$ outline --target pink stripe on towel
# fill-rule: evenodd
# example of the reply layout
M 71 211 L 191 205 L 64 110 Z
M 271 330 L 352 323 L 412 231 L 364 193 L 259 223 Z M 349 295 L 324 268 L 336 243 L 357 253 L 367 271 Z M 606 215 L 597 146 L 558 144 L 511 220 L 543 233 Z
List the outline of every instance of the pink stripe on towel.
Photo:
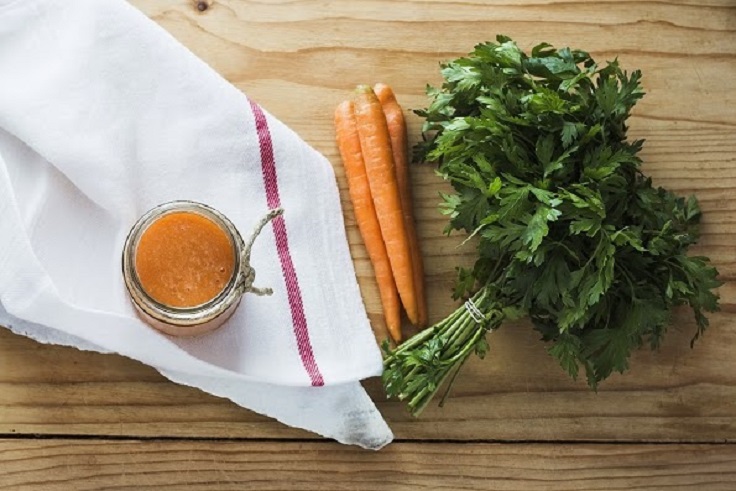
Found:
M 324 380 L 315 359 L 309 335 L 308 326 L 303 306 L 301 291 L 289 248 L 287 230 L 283 215 L 272 220 L 277 249 L 286 286 L 293 324 L 293 328 L 302 362 L 309 376 L 313 386 L 324 386 Z M 265 115 L 260 107 L 251 100 L 250 104 L 254 116 L 260 147 L 262 171 L 269 210 L 281 206 L 279 194 L 278 183 L 271 135 Z

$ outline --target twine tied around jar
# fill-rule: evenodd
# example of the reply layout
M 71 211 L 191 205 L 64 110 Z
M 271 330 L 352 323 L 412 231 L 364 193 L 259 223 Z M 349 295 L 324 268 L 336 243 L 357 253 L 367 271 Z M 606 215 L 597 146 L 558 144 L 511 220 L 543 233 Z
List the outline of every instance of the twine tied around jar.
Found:
M 273 291 L 271 288 L 265 287 L 262 288 L 253 286 L 256 274 L 255 269 L 250 265 L 251 250 L 256 238 L 267 224 L 277 217 L 283 214 L 284 209 L 279 207 L 271 210 L 257 223 L 247 242 L 241 255 L 241 266 L 243 274 L 243 278 L 240 287 L 243 293 L 252 293 L 261 296 L 272 295 Z

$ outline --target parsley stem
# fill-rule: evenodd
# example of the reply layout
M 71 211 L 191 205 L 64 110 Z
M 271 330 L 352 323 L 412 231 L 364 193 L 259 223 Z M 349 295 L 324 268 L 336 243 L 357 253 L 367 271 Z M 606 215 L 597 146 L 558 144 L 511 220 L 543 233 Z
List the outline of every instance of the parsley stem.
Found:
M 397 397 L 401 400 L 408 400 L 407 404 L 413 415 L 417 416 L 433 398 L 448 377 L 455 373 L 473 352 L 483 352 L 485 348 L 485 336 L 488 331 L 499 326 L 504 317 L 499 304 L 495 299 L 496 287 L 492 284 L 487 284 L 476 293 L 471 299 L 476 308 L 484 315 L 485 320 L 479 324 L 464 304 L 458 307 L 450 316 L 412 338 L 392 351 L 387 351 L 384 361 L 384 381 L 389 397 Z
M 439 403 L 439 407 L 444 407 L 445 402 L 449 395 L 452 387 L 453 386 L 457 376 L 461 370 L 467 360 L 470 356 L 466 356 L 456 367 L 452 376 L 448 383 L 444 393 Z
M 446 340 L 447 347 L 451 349 L 464 341 L 469 322 L 473 320 L 467 314 L 461 315 L 458 320 L 453 323 L 448 330 L 449 337 Z

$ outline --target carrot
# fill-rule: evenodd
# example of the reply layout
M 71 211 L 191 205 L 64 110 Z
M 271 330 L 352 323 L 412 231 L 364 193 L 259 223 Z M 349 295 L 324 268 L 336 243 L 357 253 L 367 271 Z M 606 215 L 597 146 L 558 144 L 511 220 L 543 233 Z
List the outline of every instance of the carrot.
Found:
M 379 224 L 400 298 L 409 319 L 414 324 L 418 324 L 418 311 L 414 286 L 410 246 L 404 223 L 398 184 L 396 180 L 395 167 L 387 122 L 380 102 L 370 86 L 361 85 L 356 88 L 354 109 L 361 147 L 371 192 Z
M 388 330 L 392 338 L 397 342 L 401 340 L 400 303 L 397 290 L 373 201 L 362 153 L 354 112 L 354 105 L 352 101 L 345 101 L 337 107 L 334 117 L 338 147 L 343 161 L 348 183 L 349 193 L 359 230 L 362 236 L 374 270 Z
M 426 327 L 428 319 L 426 300 L 424 289 L 424 271 L 422 257 L 415 225 L 412 202 L 410 171 L 408 154 L 407 131 L 402 109 L 398 102 L 392 89 L 387 84 L 379 83 L 374 86 L 374 91 L 381 103 L 386 118 L 391 141 L 396 173 L 396 178 L 399 190 L 404 221 L 404 226 L 408 235 L 412 263 L 414 287 L 418 311 L 418 327 Z

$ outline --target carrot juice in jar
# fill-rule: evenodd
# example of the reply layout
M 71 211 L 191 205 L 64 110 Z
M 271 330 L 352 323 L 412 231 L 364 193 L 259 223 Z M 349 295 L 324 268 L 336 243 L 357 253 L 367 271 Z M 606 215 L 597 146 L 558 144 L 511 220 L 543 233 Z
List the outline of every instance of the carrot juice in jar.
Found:
M 158 330 L 174 336 L 193 336 L 211 331 L 222 325 L 237 308 L 244 292 L 251 291 L 261 294 L 270 292 L 252 287 L 254 272 L 248 263 L 252 241 L 246 246 L 240 234 L 230 220 L 217 210 L 203 204 L 190 201 L 174 201 L 157 206 L 142 216 L 133 227 L 127 238 L 123 253 L 123 274 L 125 283 L 132 301 L 142 319 Z M 281 212 L 277 210 L 271 212 L 260 225 L 256 235 L 266 222 Z

